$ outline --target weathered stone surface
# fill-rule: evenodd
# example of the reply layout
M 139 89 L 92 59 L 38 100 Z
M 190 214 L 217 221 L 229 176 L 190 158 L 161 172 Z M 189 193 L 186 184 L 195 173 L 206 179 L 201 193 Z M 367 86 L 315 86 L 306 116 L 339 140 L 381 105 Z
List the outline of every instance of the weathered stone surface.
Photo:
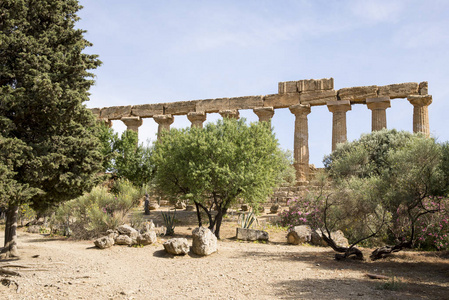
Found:
M 215 99 L 210 99 L 200 100 L 196 101 L 196 111 L 203 111 L 207 113 L 216 113 L 221 110 L 224 110 L 229 109 L 229 98 L 219 98 Z
M 289 93 L 287 94 L 283 94 L 277 95 L 279 94 L 267 95 L 263 97 L 264 101 L 263 106 L 265 107 L 282 108 L 286 108 L 296 104 L 299 104 L 300 102 L 298 93 Z
M 92 108 L 90 109 L 89 109 L 92 113 L 98 117 L 100 117 L 101 109 L 99 108 Z
M 296 93 L 298 92 L 297 81 L 288 81 L 286 82 L 279 82 L 278 87 L 278 93 L 281 94 L 292 93 Z
M 308 104 L 311 106 L 321 105 L 325 105 L 329 101 L 333 101 L 337 100 L 337 91 L 333 90 L 318 90 L 316 91 L 304 92 L 299 95 L 301 105 L 302 104 Z
M 156 242 L 157 240 L 156 232 L 154 231 L 148 231 L 144 233 L 138 235 L 137 240 L 137 244 L 146 245 L 152 244 Z
M 246 96 L 244 97 L 237 97 L 229 98 L 229 109 L 251 109 L 263 106 L 263 96 Z
M 150 202 L 149 205 L 149 210 L 155 210 L 159 208 L 160 207 L 158 203 L 156 202 Z
M 275 112 L 273 107 L 257 107 L 259 108 L 254 108 L 253 111 L 258 117 L 259 118 L 259 122 L 270 122 Z
M 162 103 L 156 103 L 158 104 L 153 104 L 133 105 L 130 113 L 134 116 L 138 116 L 142 118 L 151 117 L 155 115 L 160 115 L 164 113 L 164 104 Z
M 429 118 L 428 111 L 428 107 L 432 102 L 432 95 L 411 95 L 407 97 L 409 102 L 413 105 L 413 132 L 415 133 L 419 132 L 424 134 L 426 137 L 430 137 Z
M 207 117 L 205 112 L 189 112 L 187 115 L 188 120 L 192 123 L 190 127 L 194 127 L 203 128 L 203 124 Z
M 30 233 L 40 233 L 40 230 L 41 226 L 37 225 L 30 225 L 29 227 L 28 225 L 27 232 Z
M 182 201 L 178 200 L 175 204 L 175 208 L 178 209 L 184 209 L 186 208 L 186 204 Z
M 310 105 L 297 104 L 289 108 L 291 112 L 295 115 L 294 145 L 294 165 L 296 172 L 296 182 L 306 182 L 308 178 L 309 166 L 309 158 L 308 135 L 308 121 L 307 116 L 311 111 Z
M 380 97 L 387 96 L 385 97 L 390 97 L 390 99 L 399 98 L 407 98 L 407 96 L 414 94 L 418 94 L 419 86 L 419 84 L 414 82 L 410 82 L 408 83 L 392 84 L 378 87 L 378 96 Z
M 280 204 L 276 203 L 277 204 L 273 204 L 270 208 L 270 213 L 275 214 L 279 212 L 281 208 Z
M 188 253 L 189 251 L 189 247 L 187 239 L 183 238 L 173 238 L 163 243 L 165 251 L 171 254 L 176 255 L 184 255 Z
M 428 95 L 428 82 L 426 81 L 422 82 L 420 82 L 419 85 L 419 94 L 422 95 Z
M 204 256 L 209 255 L 217 251 L 217 239 L 210 229 L 203 227 L 198 227 L 193 230 L 192 233 L 193 240 L 192 245 L 192 250 L 195 254 Z
M 123 234 L 121 234 L 115 238 L 115 244 L 120 245 L 131 245 L 133 244 L 133 240 L 130 236 Z
M 196 108 L 196 101 L 178 101 L 180 102 L 166 103 L 164 104 L 165 112 L 165 114 L 178 115 L 184 115 L 189 113 L 190 112 L 194 112 Z
M 109 236 L 104 236 L 99 238 L 94 241 L 95 246 L 100 249 L 105 249 L 110 247 L 114 245 L 114 238 Z
M 377 94 L 378 88 L 375 84 L 371 86 L 364 86 L 347 88 L 343 88 L 339 90 L 338 91 L 338 97 L 342 100 L 348 100 L 352 102 L 350 103 L 365 103 L 365 99 L 368 98 L 373 98 L 378 96 Z
M 329 110 L 333 114 L 332 119 L 333 117 L 332 138 L 332 151 L 334 151 L 339 143 L 343 143 L 347 141 L 347 131 L 346 116 L 346 112 L 351 109 L 351 104 L 349 100 L 341 100 L 337 101 L 331 101 L 327 102 L 327 106 Z
M 239 111 L 237 110 L 220 110 L 219 113 L 223 118 L 239 119 L 240 115 Z
M 292 228 L 288 231 L 287 237 L 287 241 L 289 244 L 300 245 L 298 244 L 309 243 L 311 240 L 312 230 L 310 226 L 308 225 L 299 225 L 301 226 L 296 226 Z
M 130 236 L 136 236 L 137 238 L 138 232 L 138 231 L 132 227 L 126 224 L 125 225 L 121 225 L 117 227 L 117 231 L 121 234 L 124 234 Z
M 336 230 L 338 231 L 331 232 L 331 238 L 333 239 L 337 246 L 342 247 L 349 247 L 349 243 L 347 239 L 345 238 L 343 232 L 340 230 Z M 320 230 L 313 230 L 311 234 L 311 241 L 310 241 L 312 245 L 321 246 L 328 246 L 326 242 L 322 239 L 322 234 Z
M 237 228 L 236 231 L 237 239 L 247 241 L 257 241 L 255 240 L 267 241 L 269 240 L 269 236 L 268 232 L 259 230 L 244 228 Z
M 297 81 L 297 89 L 299 92 L 303 92 L 319 90 L 332 90 L 334 87 L 334 79 L 332 78 L 326 78 L 322 79 L 315 79 L 301 80 Z
M 131 117 L 122 117 L 121 120 L 127 127 L 127 130 L 131 130 L 133 131 L 138 132 L 138 128 L 143 124 L 143 120 L 139 117 L 137 116 L 133 116 Z
M 372 110 L 372 131 L 377 131 L 387 127 L 386 110 L 387 108 L 391 107 L 390 102 L 390 98 L 388 97 L 379 97 L 377 98 L 368 98 L 367 97 L 366 102 L 368 109 Z
M 101 109 L 100 117 L 102 118 L 106 118 L 109 120 L 117 120 L 123 118 L 121 117 L 126 117 L 131 116 L 131 111 L 132 107 L 133 106 L 130 105 L 126 106 L 120 106 L 106 107 Z

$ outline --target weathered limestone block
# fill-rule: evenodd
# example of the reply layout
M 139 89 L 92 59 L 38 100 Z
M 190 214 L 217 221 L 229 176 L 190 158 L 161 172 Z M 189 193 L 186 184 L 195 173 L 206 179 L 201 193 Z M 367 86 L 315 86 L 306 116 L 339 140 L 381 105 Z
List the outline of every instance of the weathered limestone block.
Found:
M 205 112 L 191 112 L 187 114 L 188 121 L 189 120 L 191 123 L 191 127 L 203 128 L 203 124 L 207 117 Z
M 289 229 L 287 236 L 287 241 L 289 244 L 300 245 L 298 244 L 309 243 L 311 240 L 312 230 L 310 226 L 308 225 L 302 225 L 298 226 L 294 226 L 293 228 Z
M 423 133 L 426 137 L 430 137 L 429 120 L 428 111 L 428 107 L 432 102 L 432 95 L 411 95 L 407 97 L 407 98 L 410 103 L 414 106 L 413 115 L 413 132 L 419 132 Z
M 160 115 L 164 113 L 164 104 L 162 103 L 156 103 L 158 104 L 153 104 L 133 105 L 131 111 L 131 112 L 133 116 L 138 116 L 142 118 L 152 117 L 155 115 Z
M 168 131 L 170 130 L 170 126 L 174 121 L 174 119 L 172 115 L 156 115 L 154 116 L 153 117 L 154 121 L 158 124 L 158 139 L 160 138 L 163 131 Z
M 338 97 L 342 100 L 348 100 L 352 102 L 350 103 L 365 103 L 365 99 L 368 98 L 373 98 L 378 96 L 377 94 L 378 88 L 375 84 L 371 86 L 364 86 L 347 88 L 343 88 L 339 90 L 338 91 Z
M 165 114 L 178 115 L 184 115 L 189 113 L 195 111 L 196 107 L 196 101 L 178 101 L 180 102 L 165 103 L 164 106 L 165 110 Z
M 198 227 L 193 230 L 192 233 L 193 240 L 192 245 L 192 250 L 195 254 L 204 256 L 209 255 L 217 251 L 217 239 L 210 229 L 203 227 Z
M 281 94 L 294 93 L 298 93 L 297 81 L 289 81 L 285 82 L 279 82 L 278 85 L 278 93 Z
M 289 94 L 285 94 L 277 95 L 279 94 L 267 95 L 263 97 L 264 101 L 263 106 L 265 107 L 282 108 L 286 108 L 300 103 L 299 97 L 299 93 L 287 93 Z
M 269 236 L 268 232 L 259 230 L 244 228 L 237 228 L 236 231 L 237 238 L 238 240 L 251 241 L 261 240 L 262 241 L 267 241 L 269 240 Z
M 220 110 L 219 113 L 223 118 L 239 119 L 240 115 L 239 111 L 237 110 Z
M 139 232 L 135 229 L 128 225 L 119 225 L 121 226 L 117 227 L 117 231 L 121 234 L 119 235 L 125 235 L 130 237 L 132 241 L 132 244 L 136 243 L 137 239 L 139 235 Z
M 186 204 L 182 201 L 178 200 L 175 204 L 175 209 L 184 209 L 186 208 Z
M 115 238 L 115 244 L 120 245 L 129 245 L 129 246 L 133 244 L 133 240 L 130 236 L 123 234 L 121 234 Z
M 340 100 L 338 101 L 329 101 L 327 104 L 328 110 L 333 113 L 332 142 L 332 151 L 334 151 L 339 143 L 343 143 L 347 141 L 347 133 L 346 116 L 346 112 L 351 109 L 351 104 L 349 100 Z
M 238 110 L 241 109 L 252 109 L 254 108 L 263 106 L 263 96 L 247 96 L 243 97 L 237 97 L 229 98 L 229 109 L 233 110 L 234 109 Z
M 321 105 L 325 105 L 329 101 L 336 101 L 337 99 L 337 91 L 333 90 L 318 90 L 316 91 L 302 92 L 299 96 L 301 105 L 302 104 L 307 104 L 311 106 Z
M 93 108 L 89 109 L 92 113 L 98 117 L 100 117 L 101 111 L 101 109 L 99 108 Z
M 428 82 L 426 81 L 422 82 L 420 82 L 419 85 L 419 94 L 422 95 L 428 95 Z
M 175 255 L 184 255 L 188 253 L 189 251 L 189 247 L 188 242 L 186 238 L 173 238 L 163 243 L 164 248 L 166 252 Z
M 216 99 L 210 99 L 200 100 L 196 101 L 196 110 L 194 111 L 203 111 L 206 113 L 216 113 L 221 110 L 224 110 L 229 109 L 229 98 L 218 98 Z
M 392 84 L 378 87 L 378 96 L 381 97 L 390 97 L 390 99 L 399 98 L 405 98 L 409 95 L 411 95 L 418 94 L 419 84 L 414 82 L 410 82 L 408 83 Z
M 308 180 L 309 162 L 308 132 L 308 122 L 307 115 L 312 111 L 309 105 L 298 104 L 290 107 L 290 111 L 295 115 L 294 144 L 294 165 L 296 172 L 296 182 L 305 182 Z
M 297 81 L 297 89 L 299 92 L 303 92 L 319 90 L 332 90 L 334 87 L 334 79 L 332 78 L 326 78 L 322 79 L 317 79 L 301 80 Z
M 121 120 L 127 127 L 127 130 L 131 130 L 133 131 L 138 132 L 138 128 L 143 124 L 143 120 L 139 117 L 137 116 L 133 116 L 131 117 L 122 117 Z
M 253 111 L 258 117 L 259 118 L 259 122 L 270 122 L 275 112 L 273 107 L 257 107 L 259 108 L 254 108 Z
M 387 127 L 386 110 L 387 108 L 391 107 L 390 102 L 390 98 L 388 97 L 380 97 L 376 98 L 367 98 L 366 101 L 367 106 L 372 112 L 372 131 L 377 131 Z
M 349 243 L 347 239 L 341 230 L 338 230 L 330 233 L 332 239 L 333 239 L 337 246 L 342 247 L 349 247 Z M 310 241 L 312 245 L 320 246 L 324 246 L 325 247 L 329 245 L 322 239 L 322 234 L 320 230 L 313 230 L 311 236 L 311 241 Z
M 138 235 L 137 240 L 137 244 L 146 245 L 152 244 L 156 242 L 157 240 L 156 232 L 154 230 L 152 231 L 148 231 L 144 233 Z
M 106 107 L 101 109 L 100 118 L 105 118 L 109 120 L 117 120 L 123 118 L 121 117 L 126 117 L 131 116 L 131 111 L 132 107 L 133 106 L 130 105 L 126 106 L 120 106 Z
M 148 207 L 150 211 L 152 210 L 156 210 L 160 207 L 158 203 L 156 202 L 150 202 L 149 205 L 149 207 Z
M 105 249 L 110 247 L 114 245 L 115 242 L 113 237 L 109 236 L 104 236 L 99 238 L 94 241 L 95 246 L 100 249 Z

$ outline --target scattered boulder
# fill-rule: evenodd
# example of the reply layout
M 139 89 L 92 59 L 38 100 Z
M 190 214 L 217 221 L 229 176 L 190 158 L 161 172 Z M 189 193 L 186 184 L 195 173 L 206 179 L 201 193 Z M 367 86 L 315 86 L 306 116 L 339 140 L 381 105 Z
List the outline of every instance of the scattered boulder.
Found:
M 210 229 L 203 227 L 198 227 L 193 230 L 192 233 L 193 240 L 192 245 L 192 250 L 195 254 L 204 256 L 209 255 L 217 251 L 217 239 Z
M 290 244 L 298 245 L 300 244 L 307 243 L 311 242 L 312 236 L 312 230 L 310 226 L 308 225 L 301 225 L 299 226 L 294 226 L 293 228 L 289 229 L 287 236 L 287 242 Z
M 114 245 L 115 242 L 113 237 L 111 236 L 104 236 L 99 238 L 94 241 L 95 246 L 100 249 L 105 249 L 110 247 Z
M 135 229 L 128 225 L 120 225 L 117 229 L 117 230 L 121 235 L 125 235 L 129 236 L 132 240 L 133 245 L 134 244 L 137 243 L 137 238 L 139 234 L 139 232 Z
M 185 210 L 188 211 L 195 211 L 195 206 L 191 205 L 186 205 L 186 206 Z
M 150 211 L 152 210 L 156 210 L 160 207 L 159 204 L 158 204 L 155 202 L 150 202 L 148 207 Z
M 275 204 L 273 204 L 270 208 L 270 213 L 274 214 L 278 213 L 281 208 L 281 206 L 277 203 Z
M 40 230 L 41 226 L 37 225 L 31 225 L 27 228 L 27 232 L 30 233 L 40 233 Z
M 186 204 L 182 201 L 178 200 L 175 205 L 175 209 L 184 209 L 186 208 Z
M 115 244 L 120 245 L 129 245 L 129 246 L 133 244 L 134 243 L 132 238 L 127 235 L 123 234 L 121 234 L 115 238 Z M 137 241 L 137 236 L 136 239 Z
M 110 229 L 106 231 L 106 234 L 110 237 L 111 237 L 115 240 L 116 237 L 120 235 L 119 234 L 117 230 L 114 230 Z
M 164 242 L 163 246 L 164 246 L 166 252 L 171 254 L 178 255 L 184 255 L 188 253 L 189 251 L 189 247 L 188 242 L 186 238 L 172 238 L 165 242 Z
M 331 238 L 333 239 L 337 246 L 344 247 L 349 247 L 349 243 L 347 239 L 346 237 L 345 239 L 343 232 L 340 230 L 336 230 L 338 231 L 331 232 Z M 313 230 L 311 236 L 311 243 L 312 245 L 323 246 L 328 246 L 326 242 L 322 239 L 322 234 L 320 230 Z
M 236 233 L 237 231 L 237 239 L 247 241 L 254 241 L 258 240 L 263 241 L 267 241 L 269 240 L 269 236 L 268 232 L 259 230 L 244 228 L 237 228 Z
M 156 242 L 157 240 L 156 232 L 154 231 L 148 231 L 144 233 L 138 235 L 137 240 L 137 244 L 146 245 L 152 244 Z

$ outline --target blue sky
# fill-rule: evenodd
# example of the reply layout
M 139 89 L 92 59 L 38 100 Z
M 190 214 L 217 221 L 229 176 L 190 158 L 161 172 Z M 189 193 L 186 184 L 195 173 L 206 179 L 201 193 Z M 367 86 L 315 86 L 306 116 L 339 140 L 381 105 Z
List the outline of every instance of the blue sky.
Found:
M 99 107 L 271 94 L 277 93 L 278 82 L 306 79 L 334 78 L 335 89 L 358 86 L 428 81 L 433 101 L 429 108 L 431 134 L 441 141 L 448 141 L 449 95 L 449 1 L 441 0 L 414 1 L 376 0 L 372 1 L 276 0 L 254 0 L 200 1 L 172 0 L 157 1 L 81 0 L 84 9 L 79 12 L 81 19 L 77 26 L 87 31 L 85 38 L 94 44 L 85 52 L 99 54 L 104 64 L 94 72 L 97 77 L 87 107 Z M 313 107 L 309 117 L 309 140 L 310 162 L 321 167 L 323 156 L 331 151 L 332 115 L 325 106 Z M 371 113 L 365 105 L 353 105 L 347 116 L 348 140 L 354 140 L 371 130 Z M 405 99 L 394 99 L 387 113 L 387 127 L 412 131 L 412 105 Z M 276 110 L 272 123 L 282 148 L 293 150 L 294 116 L 286 109 Z M 156 140 L 157 124 L 151 119 L 145 119 L 139 130 L 139 141 Z M 185 116 L 176 116 L 172 127 L 185 127 L 191 125 Z M 250 109 L 239 113 L 249 121 L 257 121 L 257 117 Z M 113 121 L 114 130 L 121 132 L 126 128 L 121 121 Z M 219 119 L 219 114 L 208 114 L 207 122 Z

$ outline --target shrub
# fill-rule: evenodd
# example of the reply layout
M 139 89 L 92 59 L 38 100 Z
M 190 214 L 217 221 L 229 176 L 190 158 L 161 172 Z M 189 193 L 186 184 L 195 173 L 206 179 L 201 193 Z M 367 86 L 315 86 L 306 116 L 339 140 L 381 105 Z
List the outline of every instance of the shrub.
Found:
M 305 197 L 295 198 L 288 200 L 287 204 L 289 208 L 288 210 L 285 210 L 279 213 L 281 226 L 290 228 L 296 226 L 303 225 L 307 224 L 313 226 L 318 223 L 318 219 L 321 218 L 321 213 L 319 207 L 315 201 L 308 196 Z

